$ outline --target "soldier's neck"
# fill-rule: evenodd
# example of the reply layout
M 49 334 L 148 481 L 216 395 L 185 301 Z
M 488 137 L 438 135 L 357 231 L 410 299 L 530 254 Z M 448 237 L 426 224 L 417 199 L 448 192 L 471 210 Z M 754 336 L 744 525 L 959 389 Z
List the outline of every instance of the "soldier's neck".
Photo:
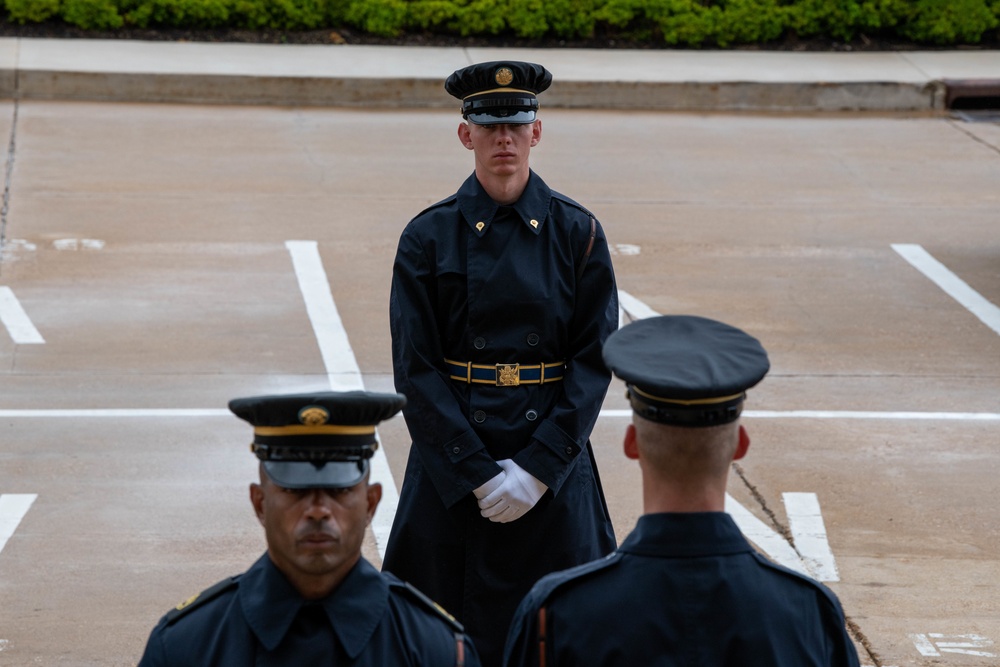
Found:
M 675 480 L 669 481 L 647 479 L 644 475 L 643 496 L 643 510 L 645 514 L 658 513 L 722 512 L 725 507 L 725 479 L 715 482 L 679 483 Z
M 312 601 L 321 600 L 327 597 L 337 589 L 360 558 L 360 553 L 357 558 L 341 564 L 337 567 L 320 574 L 304 572 L 295 567 L 283 566 L 275 561 L 275 564 L 296 590 L 304 599 Z
M 482 174 L 477 171 L 477 177 L 481 185 L 492 200 L 501 205 L 510 205 L 518 201 L 526 188 L 530 173 L 528 169 L 524 171 L 509 175 Z

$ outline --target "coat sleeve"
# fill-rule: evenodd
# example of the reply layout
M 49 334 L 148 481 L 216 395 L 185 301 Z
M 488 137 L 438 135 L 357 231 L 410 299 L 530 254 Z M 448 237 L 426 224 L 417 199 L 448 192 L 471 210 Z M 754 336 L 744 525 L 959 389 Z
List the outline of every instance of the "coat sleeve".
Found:
M 827 627 L 831 628 L 830 635 L 830 654 L 828 664 L 832 667 L 860 667 L 860 662 L 858 654 L 847 628 L 845 615 L 839 602 L 832 593 L 828 593 Z
M 404 413 L 408 429 L 423 466 L 443 503 L 449 507 L 502 471 L 486 450 L 485 445 L 474 431 L 442 366 L 444 355 L 434 309 L 434 280 L 428 259 L 416 235 L 406 230 L 401 236 L 393 269 L 390 299 L 390 320 L 395 388 L 408 398 Z
M 515 462 L 557 493 L 568 475 L 577 457 L 586 451 L 589 438 L 598 416 L 611 379 L 611 374 L 603 362 L 602 349 L 605 339 L 618 328 L 619 314 L 617 290 L 607 239 L 599 223 L 594 222 L 596 234 L 591 252 L 580 278 L 570 277 L 575 283 L 575 298 L 570 322 L 565 374 L 560 399 L 534 432 L 531 444 L 515 456 Z M 572 244 L 577 262 L 581 261 L 591 236 L 588 217 L 585 236 Z
M 152 631 L 146 645 L 143 655 L 138 664 L 138 667 L 156 667 L 168 665 L 162 638 L 162 630 L 164 626 L 164 621 L 162 620 Z

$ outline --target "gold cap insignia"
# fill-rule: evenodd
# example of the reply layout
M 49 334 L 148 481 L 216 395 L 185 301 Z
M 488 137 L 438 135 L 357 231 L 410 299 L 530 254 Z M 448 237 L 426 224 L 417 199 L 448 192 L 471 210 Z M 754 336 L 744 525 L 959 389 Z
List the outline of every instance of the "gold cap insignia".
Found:
M 316 426 L 326 424 L 329 418 L 329 413 L 325 408 L 318 406 L 308 406 L 299 411 L 298 416 L 300 422 L 307 426 Z
M 476 229 L 481 232 L 484 228 L 485 227 L 485 223 L 481 221 L 476 223 Z
M 507 67 L 500 67 L 495 73 L 495 80 L 498 85 L 505 86 L 510 84 L 513 80 L 513 73 L 511 69 Z

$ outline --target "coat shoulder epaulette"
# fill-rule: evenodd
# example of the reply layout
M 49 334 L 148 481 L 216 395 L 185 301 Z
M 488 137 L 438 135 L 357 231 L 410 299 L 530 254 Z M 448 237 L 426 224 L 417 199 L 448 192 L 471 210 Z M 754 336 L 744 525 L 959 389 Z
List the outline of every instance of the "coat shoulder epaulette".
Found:
M 395 578 L 388 579 L 390 591 L 402 594 L 409 600 L 417 603 L 421 608 L 431 612 L 444 621 L 457 633 L 464 633 L 464 628 L 462 624 L 442 607 L 415 587 L 408 583 Z
M 457 198 L 457 193 L 450 196 L 435 203 L 427 207 L 418 213 L 413 219 L 415 220 L 423 216 L 429 212 L 454 202 Z
M 572 568 L 545 576 L 537 583 L 530 594 L 539 605 L 544 605 L 558 590 L 581 582 L 592 576 L 618 564 L 622 556 L 621 552 L 615 551 L 603 558 L 576 566 Z
M 769 569 L 785 575 L 792 579 L 796 580 L 804 586 L 812 588 L 820 592 L 835 608 L 841 609 L 839 601 L 830 589 L 817 580 L 778 563 L 772 561 L 753 550 L 752 555 L 760 564 Z
M 216 598 L 222 594 L 238 586 L 239 576 L 233 576 L 219 582 L 199 593 L 181 602 L 164 616 L 167 625 L 170 625 L 188 613 L 210 601 Z
M 552 197 L 579 210 L 588 216 L 596 220 L 596 218 L 591 211 L 573 199 L 559 192 L 553 190 L 551 193 Z

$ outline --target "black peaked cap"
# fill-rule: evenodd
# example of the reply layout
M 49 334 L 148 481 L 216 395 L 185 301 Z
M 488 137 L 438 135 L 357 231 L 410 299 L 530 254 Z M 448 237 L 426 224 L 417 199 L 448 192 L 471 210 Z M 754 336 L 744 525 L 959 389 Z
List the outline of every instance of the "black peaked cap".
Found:
M 517 61 L 493 61 L 476 64 L 457 70 L 446 79 L 445 86 L 446 92 L 463 101 L 462 116 L 473 123 L 485 125 L 498 124 L 525 124 L 533 122 L 536 118 L 538 107 L 537 95 L 550 87 L 552 74 L 541 65 Z
M 609 369 L 627 384 L 630 403 L 637 414 L 657 422 L 685 426 L 712 426 L 732 422 L 740 416 L 746 391 L 761 381 L 770 368 L 767 354 L 758 340 L 740 329 L 718 321 L 696 316 L 680 315 L 648 318 L 628 324 L 608 338 L 603 349 L 603 358 Z
M 338 488 L 352 486 L 361 480 L 368 471 L 368 460 L 377 448 L 375 426 L 398 413 L 407 402 L 403 395 L 355 391 L 351 392 L 322 392 L 245 397 L 231 400 L 228 407 L 236 415 L 254 427 L 254 437 L 251 449 L 263 463 L 265 470 L 275 483 L 286 488 Z

